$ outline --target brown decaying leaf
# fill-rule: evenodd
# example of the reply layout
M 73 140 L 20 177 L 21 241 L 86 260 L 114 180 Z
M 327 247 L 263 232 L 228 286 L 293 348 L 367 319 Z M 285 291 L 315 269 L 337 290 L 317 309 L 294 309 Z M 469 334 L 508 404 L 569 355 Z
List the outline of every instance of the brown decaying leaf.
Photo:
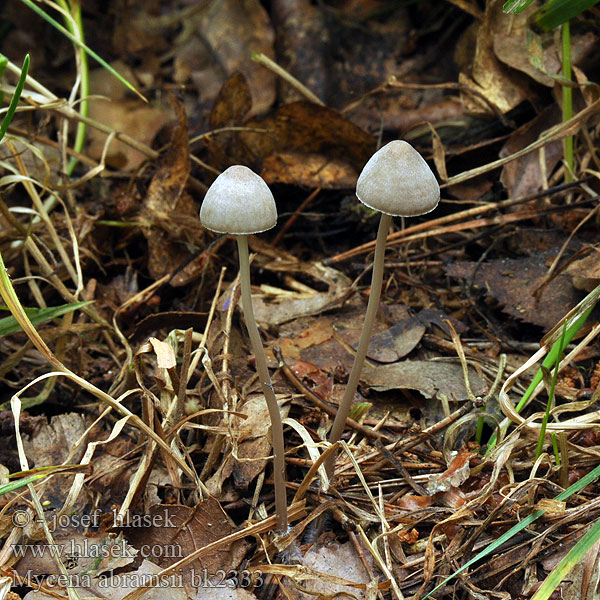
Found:
M 250 397 L 238 411 L 246 415 L 246 419 L 236 418 L 236 424 L 240 431 L 234 446 L 235 452 L 229 453 L 218 470 L 207 483 L 208 487 L 215 496 L 219 497 L 225 481 L 232 475 L 236 488 L 246 490 L 251 483 L 268 465 L 271 452 L 270 429 L 271 423 L 265 397 L 261 396 Z M 280 408 L 281 418 L 286 418 L 290 407 L 286 405 Z
M 328 288 L 326 292 L 311 291 L 307 285 L 304 292 L 281 290 L 272 287 L 266 288 L 267 292 L 260 295 L 254 295 L 252 301 L 256 319 L 263 324 L 274 326 L 305 316 L 314 315 L 340 306 L 349 294 L 351 281 L 342 272 L 324 266 L 320 263 L 304 263 L 295 259 L 291 260 L 283 259 L 262 265 L 263 269 L 278 273 L 284 273 L 289 275 L 309 277 L 321 285 L 325 284 Z
M 534 95 L 530 81 L 526 76 L 509 68 L 497 58 L 494 49 L 494 38 L 497 32 L 504 32 L 509 28 L 514 16 L 502 13 L 503 0 L 494 0 L 487 5 L 483 23 L 478 24 L 475 47 L 472 64 L 459 73 L 459 82 L 467 87 L 479 92 L 501 112 L 506 113 L 526 99 L 531 99 Z M 466 108 L 471 111 L 488 113 L 490 109 L 482 100 L 473 95 L 462 92 L 461 97 Z M 526 19 L 530 11 L 524 11 L 516 19 Z
M 419 496 L 411 494 L 406 494 L 396 501 L 396 505 L 399 509 L 414 512 L 434 505 L 434 498 L 431 496 Z
M 144 549 L 154 549 L 156 556 L 148 557 L 161 567 L 167 567 L 201 547 L 229 535 L 236 529 L 215 498 L 207 498 L 193 507 L 178 505 L 160 505 L 151 507 L 143 522 L 146 526 L 117 528 L 122 530 L 128 541 L 134 547 Z M 247 544 L 243 539 L 228 546 L 224 546 L 214 553 L 203 557 L 184 569 L 182 574 L 185 582 L 190 583 L 194 573 L 199 574 L 204 568 L 209 573 L 216 573 L 220 570 L 238 569 L 247 549 Z
M 410 353 L 417 345 L 420 341 L 426 329 L 424 325 L 416 319 L 409 317 L 386 330 L 373 336 L 370 340 L 367 355 L 370 358 L 379 362 L 384 363 L 394 362 Z
M 572 278 L 574 287 L 580 290 L 591 291 L 600 283 L 600 252 L 598 248 L 593 248 L 589 255 L 574 261 L 567 267 L 565 272 Z
M 427 483 L 426 489 L 428 493 L 432 495 L 441 492 L 447 492 L 452 488 L 458 488 L 470 477 L 470 467 L 469 460 L 477 454 L 466 450 L 461 450 L 453 459 L 444 473 L 431 475 Z
M 246 129 L 210 137 L 205 141 L 209 151 L 223 167 L 236 163 L 249 165 L 260 173 L 265 157 L 285 153 L 278 160 L 285 161 L 288 166 L 296 162 L 302 162 L 307 154 L 323 155 L 326 161 L 339 161 L 346 170 L 351 168 L 357 171 L 362 168 L 375 149 L 375 141 L 372 136 L 346 119 L 335 110 L 306 102 L 296 102 L 279 107 L 276 111 L 261 119 L 255 118 L 244 122 L 247 106 L 248 82 L 241 74 L 234 74 L 224 85 L 211 114 L 211 126 L 216 128 L 228 125 L 243 125 Z
M 555 257 L 555 252 L 543 252 L 529 257 L 516 259 L 501 259 L 480 263 L 459 261 L 445 266 L 446 274 L 464 279 L 486 290 L 487 294 L 497 299 L 503 306 L 503 311 L 520 321 L 528 322 L 550 330 L 565 315 L 566 307 L 575 306 L 580 299 L 568 275 L 561 273 L 550 281 L 543 290 L 538 301 L 532 295 L 547 272 L 549 262 Z
M 187 131 L 187 120 L 183 104 L 172 96 L 171 101 L 177 117 L 177 122 L 174 128 L 170 146 L 162 158 L 160 165 L 149 186 L 138 217 L 143 224 L 142 230 L 148 242 L 148 270 L 154 279 L 160 279 L 163 275 L 172 273 L 191 257 L 185 246 L 194 247 L 199 246 L 204 230 L 199 223 L 198 208 L 185 189 L 191 169 Z M 201 255 L 190 263 L 169 282 L 174 286 L 181 286 L 196 278 L 206 259 Z
M 403 361 L 396 363 L 374 367 L 366 366 L 362 374 L 362 380 L 377 391 L 384 391 L 396 389 L 411 389 L 419 391 L 423 396 L 440 400 L 444 397 L 450 401 L 463 401 L 468 399 L 462 368 L 459 364 L 423 361 Z M 469 368 L 469 378 L 472 391 L 476 395 L 484 395 L 487 388 L 485 381 L 473 370 Z
M 344 161 L 337 159 L 329 159 L 321 154 L 294 152 L 281 152 L 267 156 L 264 160 L 261 175 L 267 183 L 284 183 L 313 188 L 319 187 L 325 189 L 350 189 L 355 187 L 358 176 L 357 171 Z
M 204 143 L 211 157 L 211 162 L 223 169 L 232 164 L 244 164 L 261 173 L 268 182 L 280 182 L 335 189 L 351 188 L 355 185 L 358 174 L 375 149 L 375 141 L 373 137 L 332 109 L 307 102 L 294 102 L 280 107 L 264 118 L 244 119 L 249 110 L 250 85 L 242 73 L 233 73 L 223 85 L 211 110 L 210 123 L 213 130 L 229 126 L 244 126 L 240 131 L 222 131 L 217 135 L 204 137 Z
M 140 142 L 150 145 L 159 131 L 164 127 L 171 117 L 167 110 L 150 106 L 139 99 L 126 97 L 126 90 L 124 86 L 114 84 L 114 77 L 104 69 L 95 69 L 90 74 L 90 85 L 89 118 L 109 126 L 116 131 L 126 134 Z M 114 168 L 125 171 L 132 171 L 138 168 L 147 157 L 140 152 L 114 138 L 109 145 L 105 163 Z M 88 145 L 87 151 L 92 158 L 100 160 L 105 149 L 107 135 L 94 128 L 88 127 L 87 137 Z M 132 72 L 122 64 L 115 64 L 116 68 L 131 80 L 136 80 Z
M 300 331 L 296 330 L 292 335 L 280 336 L 277 342 L 287 360 L 294 360 L 300 358 L 302 350 L 325 343 L 332 338 L 334 334 L 332 322 L 325 314 L 315 319 L 311 319 L 311 325 Z M 296 373 L 300 378 L 303 374 Z
M 240 410 L 249 417 L 240 422 L 240 427 L 252 433 L 241 437 L 237 447 L 236 457 L 233 475 L 236 488 L 241 489 L 247 489 L 251 483 L 265 468 L 270 463 L 268 458 L 271 454 L 270 421 L 267 405 L 263 395 L 249 399 Z M 281 418 L 286 418 L 289 410 L 289 405 L 280 408 Z M 257 460 L 264 456 L 265 460 Z
M 340 594 L 344 595 L 350 593 L 359 600 L 363 600 L 367 597 L 364 589 L 351 588 L 332 581 L 328 581 L 327 576 L 333 576 L 349 582 L 367 584 L 371 579 L 360 557 L 350 542 L 342 544 L 335 543 L 331 544 L 316 544 L 308 550 L 302 560 L 303 565 L 323 574 L 323 577 L 311 578 L 302 583 L 302 587 L 311 593 L 310 595 L 301 593 L 299 589 L 288 587 L 294 600 L 313 600 L 315 595 L 331 597 Z
M 234 72 L 222 85 L 212 107 L 209 118 L 209 124 L 212 129 L 216 129 L 241 123 L 249 112 L 252 106 L 252 97 L 248 81 L 244 75 L 240 72 Z
M 239 137 L 241 144 L 240 150 L 247 152 L 254 163 L 258 163 L 266 157 L 274 153 L 296 151 L 323 154 L 328 158 L 346 161 L 356 169 L 360 171 L 375 149 L 375 138 L 346 119 L 336 111 L 326 107 L 306 102 L 295 102 L 280 107 L 272 114 L 262 119 L 254 119 L 247 122 L 246 127 L 256 129 L 260 128 L 267 129 L 266 133 L 249 130 L 240 132 Z
M 71 449 L 84 433 L 87 427 L 83 414 L 66 413 L 52 417 L 49 423 L 44 419 L 40 419 L 33 434 L 23 438 L 23 446 L 31 466 L 40 467 L 62 464 L 67 458 Z M 71 463 L 75 463 L 82 459 L 85 452 L 85 446 L 81 444 L 76 453 L 71 457 Z
M 550 174 L 563 156 L 563 145 L 560 140 L 550 142 L 545 145 L 543 155 L 540 151 L 527 154 L 505 165 L 502 169 L 500 180 L 507 190 L 509 197 L 514 199 L 523 198 L 539 191 L 545 184 L 542 174 L 542 159 L 545 163 L 545 175 Z M 545 109 L 535 118 L 512 133 L 500 151 L 500 157 L 509 156 L 533 142 L 545 131 L 551 126 L 560 122 L 561 116 L 558 106 L 554 104 Z
M 511 29 L 500 29 L 495 31 L 493 41 L 494 51 L 498 59 L 507 65 L 526 74 L 539 83 L 552 88 L 557 81 L 551 76 L 560 74 L 562 69 L 559 45 L 556 42 L 556 36 L 554 31 L 539 34 L 531 31 L 526 18 L 514 17 Z M 590 55 L 598 50 L 598 37 L 592 32 L 581 34 L 574 31 L 570 38 L 571 58 L 571 65 L 578 65 Z
M 267 111 L 275 99 L 275 75 L 250 59 L 254 52 L 265 54 L 274 59 L 274 32 L 265 9 L 258 0 L 223 0 L 216 4 L 207 4 L 205 10 L 200 11 L 186 22 L 186 30 L 192 33 L 185 42 L 175 48 L 176 80 L 182 84 L 190 78 L 197 89 L 201 105 L 207 108 L 211 106 L 221 86 L 228 76 L 238 71 L 244 74 L 249 83 L 252 99 L 251 114 L 261 114 Z

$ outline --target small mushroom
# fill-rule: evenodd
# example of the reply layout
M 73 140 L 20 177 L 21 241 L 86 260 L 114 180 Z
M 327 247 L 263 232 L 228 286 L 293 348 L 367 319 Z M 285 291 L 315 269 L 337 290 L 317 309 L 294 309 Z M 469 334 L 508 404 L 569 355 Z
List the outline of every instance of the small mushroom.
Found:
M 260 336 L 254 315 L 251 298 L 249 256 L 247 235 L 265 231 L 275 226 L 277 221 L 277 213 L 274 198 L 269 188 L 262 178 L 245 166 L 232 166 L 219 175 L 206 193 L 200 212 L 200 219 L 204 227 L 215 232 L 235 235 L 238 247 L 242 303 L 246 325 L 254 354 L 261 387 L 268 406 L 272 429 L 275 499 L 277 526 L 280 532 L 286 533 L 288 528 L 287 506 L 285 482 L 285 466 L 283 428 L 278 405 L 273 389 Z
M 359 200 L 368 207 L 381 212 L 380 222 L 376 242 L 370 293 L 362 331 L 348 382 L 329 436 L 329 441 L 333 444 L 340 439 L 355 395 L 368 348 L 380 298 L 383 276 L 384 257 L 386 240 L 393 216 L 414 216 L 431 212 L 437 205 L 440 198 L 440 188 L 434 175 L 422 156 L 407 142 L 397 140 L 389 143 L 376 152 L 366 164 L 357 181 L 356 194 Z M 335 455 L 326 462 L 326 471 L 331 478 L 335 462 Z

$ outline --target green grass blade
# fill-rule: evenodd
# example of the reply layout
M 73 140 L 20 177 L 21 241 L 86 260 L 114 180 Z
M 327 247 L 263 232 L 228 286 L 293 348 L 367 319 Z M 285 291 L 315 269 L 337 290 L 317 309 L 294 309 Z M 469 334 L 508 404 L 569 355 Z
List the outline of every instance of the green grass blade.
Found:
M 534 0 L 508 0 L 503 6 L 503 12 L 507 14 L 519 14 L 529 6 Z
M 575 335 L 582 327 L 595 305 L 586 310 L 567 330 L 564 340 L 565 347 L 569 344 Z M 520 412 L 527 402 L 537 386 L 542 381 L 543 373 L 541 367 L 534 377 L 531 383 L 523 396 L 515 408 L 516 412 Z M 562 342 L 560 338 L 554 344 L 542 363 L 542 366 L 550 370 L 560 358 Z
M 536 13 L 535 18 L 535 22 L 537 26 L 546 31 L 550 30 L 565 23 L 599 2 L 600 0 L 550 0 L 543 5 Z
M 497 539 L 492 542 L 484 549 L 455 572 L 439 584 L 421 600 L 425 600 L 453 579 L 472 565 L 492 552 L 543 515 L 547 511 L 539 509 L 534 511 L 524 519 L 515 525 Z M 555 497 L 555 500 L 562 501 L 579 491 L 600 477 L 600 464 L 585 476 Z
M 0 81 L 1 81 L 7 65 L 8 63 L 8 58 L 0 53 Z M 4 93 L 0 90 L 0 104 L 4 103 L 3 102 L 4 97 Z
M 52 473 L 38 473 L 17 480 L 2 484 L 0 484 L 0 496 L 17 490 L 30 484 L 51 474 Z
M 558 339 L 553 345 L 550 351 L 546 356 L 528 388 L 515 408 L 516 412 L 520 412 L 525 406 L 538 384 L 543 380 L 543 368 L 551 369 L 560 358 L 561 339 Z M 572 323 L 567 329 L 564 341 L 565 346 L 569 344 L 575 335 L 582 327 L 595 306 L 595 302 L 583 312 L 579 318 Z M 494 447 L 497 442 L 497 434 L 494 432 L 488 443 L 488 452 Z M 508 425 L 502 428 L 504 433 L 507 429 Z
M 92 303 L 92 301 L 83 301 L 79 302 L 73 303 L 58 306 L 39 309 L 25 309 L 26 313 L 33 324 L 36 325 L 77 310 L 84 306 Z M 2 337 L 22 330 L 22 327 L 13 315 L 0 319 L 0 337 Z M 7 310 L 6 307 L 0 307 L 0 310 Z
M 567 329 L 565 320 L 561 337 L 557 343 L 559 344 L 558 357 L 555 363 L 555 367 L 550 386 L 547 403 L 540 430 L 536 449 L 535 460 L 537 460 L 542 453 L 545 440 L 547 425 L 549 419 L 550 411 L 554 402 L 556 385 L 558 378 L 560 362 L 566 346 L 566 337 Z
M 572 75 L 571 52 L 571 43 L 570 22 L 567 20 L 562 26 L 561 30 L 562 44 L 562 75 L 564 79 L 570 82 Z M 573 136 L 568 136 L 563 141 L 563 150 L 566 169 L 565 178 L 566 183 L 572 182 L 574 177 L 574 140 Z M 568 85 L 563 85 L 562 90 L 563 101 L 562 112 L 562 121 L 565 122 L 573 117 L 573 89 Z
M 585 555 L 595 544 L 600 538 L 600 521 L 597 521 L 575 545 L 551 572 L 542 585 L 533 596 L 532 600 L 547 600 L 576 564 L 582 560 Z
M 2 140 L 14 116 L 25 82 L 29 70 L 30 58 L 29 54 L 27 54 L 23 62 L 20 76 L 6 114 L 0 126 L 0 141 Z M 6 66 L 7 62 L 3 65 Z
M 95 52 L 79 40 L 69 31 L 57 21 L 45 12 L 30 0 L 20 0 L 50 24 L 73 43 L 84 50 L 87 54 L 93 58 L 104 68 L 108 71 L 130 90 L 147 103 L 147 100 L 137 89 Z

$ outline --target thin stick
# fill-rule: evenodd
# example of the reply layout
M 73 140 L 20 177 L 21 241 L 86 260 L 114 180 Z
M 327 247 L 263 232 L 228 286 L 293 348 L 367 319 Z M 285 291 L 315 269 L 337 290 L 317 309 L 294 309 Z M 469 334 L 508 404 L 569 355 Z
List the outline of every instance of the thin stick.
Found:
M 319 105 L 324 106 L 324 103 L 308 88 L 274 61 L 262 53 L 253 53 L 251 59 L 262 65 L 280 77 L 293 87 L 308 100 Z
M 533 194 L 524 198 L 508 199 L 494 203 L 485 203 L 470 209 L 454 213 L 432 220 L 419 223 L 390 234 L 387 241 L 390 246 L 393 241 L 403 238 L 415 239 L 414 234 L 428 230 L 439 229 L 434 235 L 439 235 L 445 231 L 442 227 L 450 223 L 472 218 L 484 213 L 526 203 L 532 200 L 548 196 L 581 185 L 586 179 L 565 184 Z M 366 243 L 332 257 L 323 261 L 327 266 L 372 251 L 375 245 L 374 240 Z M 481 225 L 495 224 L 493 221 L 484 221 L 473 220 L 469 228 Z
M 348 382 L 329 436 L 329 442 L 334 443 L 339 440 L 344 429 L 346 422 L 358 385 L 359 380 L 366 356 L 379 303 L 383 279 L 384 258 L 387 234 L 392 221 L 392 216 L 382 213 L 377 236 L 370 293 L 363 328 L 357 349 L 353 365 Z M 335 464 L 335 454 L 326 463 L 326 474 L 331 478 Z
M 274 469 L 273 474 L 275 493 L 275 503 L 277 519 L 277 526 L 281 533 L 287 533 L 288 525 L 287 506 L 285 482 L 285 467 L 283 427 L 278 404 L 274 392 L 267 366 L 266 357 L 254 315 L 251 297 L 249 258 L 247 235 L 236 235 L 239 255 L 241 295 L 245 321 L 254 354 L 261 387 L 267 403 L 272 426 L 273 463 Z

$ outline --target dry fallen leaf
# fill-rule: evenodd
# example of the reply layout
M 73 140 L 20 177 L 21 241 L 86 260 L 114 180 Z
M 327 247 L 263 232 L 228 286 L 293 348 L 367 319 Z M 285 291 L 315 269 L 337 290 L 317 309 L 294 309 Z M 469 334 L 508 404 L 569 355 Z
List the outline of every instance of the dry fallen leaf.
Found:
M 485 12 L 484 21 L 477 26 L 475 48 L 469 56 L 472 60 L 472 64 L 463 68 L 459 75 L 459 82 L 467 88 L 473 89 L 478 94 L 487 100 L 487 104 L 481 97 L 462 91 L 461 96 L 466 109 L 473 112 L 490 113 L 489 102 L 502 113 L 508 112 L 524 100 L 529 99 L 534 95 L 528 78 L 520 72 L 511 69 L 497 58 L 494 49 L 494 39 L 497 32 L 503 32 L 510 29 L 514 16 L 504 14 L 502 10 L 503 0 L 494 0 L 489 3 Z M 526 19 L 530 11 L 524 11 L 516 19 Z M 471 31 L 466 35 L 472 35 Z
M 199 246 L 205 233 L 198 218 L 198 207 L 186 190 L 191 168 L 187 131 L 187 120 L 183 104 L 172 97 L 172 103 L 177 119 L 169 148 L 161 158 L 160 166 L 151 181 L 141 207 L 138 219 L 143 225 L 142 230 L 148 242 L 148 270 L 156 280 L 168 273 L 173 273 L 191 258 L 189 249 Z M 170 280 L 170 284 L 174 286 L 184 285 L 195 279 L 207 260 L 204 255 L 200 255 L 193 261 L 189 263 Z
M 171 118 L 168 111 L 150 106 L 141 99 L 126 97 L 126 87 L 114 84 L 114 77 L 103 68 L 90 71 L 90 88 L 89 117 L 110 127 L 115 131 L 126 134 L 138 141 L 150 146 L 156 135 Z M 113 138 L 109 146 L 106 158 L 107 164 L 119 170 L 130 171 L 137 169 L 147 157 L 139 151 Z M 107 135 L 97 129 L 89 127 L 87 135 L 89 146 L 87 151 L 92 158 L 100 160 L 104 151 Z M 135 81 L 134 75 L 122 62 L 114 65 L 127 79 Z
M 485 289 L 487 294 L 495 298 L 503 305 L 502 310 L 517 319 L 550 329 L 562 318 L 569 308 L 577 304 L 579 297 L 568 275 L 561 273 L 555 277 L 544 287 L 539 300 L 532 295 L 542 281 L 548 270 L 548 261 L 555 257 L 556 251 L 538 253 L 526 258 L 494 260 L 482 263 L 473 263 L 465 261 L 459 261 L 445 266 L 445 270 L 449 275 L 471 281 L 477 286 Z
M 151 507 L 147 514 L 140 516 L 147 519 L 142 526 L 121 528 L 131 546 L 139 549 L 142 557 L 150 559 L 161 567 L 167 567 L 196 550 L 220 539 L 234 532 L 236 528 L 215 498 L 207 498 L 193 507 L 178 505 L 160 505 Z M 221 570 L 238 569 L 249 545 L 244 539 L 230 544 L 224 545 L 212 553 L 197 560 L 181 572 L 185 585 L 191 585 L 195 575 L 200 574 L 205 568 L 207 573 L 215 574 Z
M 368 348 L 367 357 L 382 363 L 394 362 L 407 355 L 417 346 L 426 330 L 425 326 L 416 318 L 408 317 L 408 318 L 394 325 L 388 329 L 371 337 Z
M 572 279 L 573 285 L 576 289 L 583 290 L 590 292 L 600 283 L 600 252 L 598 248 L 594 247 L 589 255 L 574 261 L 567 267 L 566 272 Z
M 319 187 L 325 189 L 350 189 L 355 187 L 358 176 L 358 172 L 345 161 L 338 159 L 330 159 L 321 154 L 297 152 L 278 152 L 266 157 L 263 162 L 261 175 L 267 183 L 284 183 L 313 188 Z
M 320 287 L 327 286 L 327 291 L 319 291 L 306 284 L 300 290 L 285 290 L 280 288 L 261 286 L 262 294 L 253 296 L 253 307 L 257 321 L 272 326 L 279 325 L 298 318 L 317 314 L 340 306 L 349 294 L 351 282 L 349 278 L 342 273 L 319 262 L 307 263 L 289 257 L 264 264 L 262 268 L 273 273 L 286 274 L 290 277 L 302 276 L 314 280 Z
M 426 490 L 428 494 L 433 495 L 440 492 L 447 492 L 452 488 L 458 488 L 470 477 L 470 459 L 477 454 L 469 451 L 464 450 L 457 453 L 444 473 L 436 474 L 432 474 L 427 481 Z
M 171 345 L 156 338 L 150 336 L 149 341 L 153 348 L 157 358 L 157 365 L 159 368 L 168 369 L 176 367 L 176 359 L 174 351 Z
M 366 365 L 360 378 L 377 391 L 385 391 L 395 389 L 411 389 L 419 391 L 422 395 L 429 399 L 434 398 L 440 400 L 445 398 L 451 401 L 463 401 L 468 399 L 462 368 L 459 364 L 431 361 L 404 361 L 396 363 L 374 367 Z M 476 396 L 485 394 L 487 386 L 484 380 L 473 370 L 469 368 L 469 378 L 472 391 Z
M 563 145 L 561 140 L 550 142 L 544 145 L 543 151 L 532 152 L 508 163 L 502 169 L 500 180 L 507 190 L 509 197 L 515 199 L 522 198 L 537 192 L 548 182 L 543 179 L 543 173 L 550 174 L 563 156 Z M 545 131 L 554 124 L 560 122 L 561 116 L 559 107 L 554 104 L 545 109 L 536 117 L 512 133 L 501 149 L 499 154 L 500 158 L 513 154 L 533 142 Z
M 556 82 L 555 76 L 561 73 L 562 67 L 557 39 L 553 31 L 540 34 L 534 32 L 529 28 L 527 17 L 514 17 L 510 30 L 500 28 L 495 31 L 493 43 L 494 51 L 498 59 L 509 66 L 526 74 L 539 83 L 552 88 Z M 597 50 L 598 38 L 592 31 L 582 34 L 574 31 L 570 38 L 571 58 L 571 65 L 577 65 L 593 52 Z
M 274 33 L 266 10 L 258 0 L 222 0 L 216 4 L 207 3 L 205 9 L 199 11 L 187 20 L 186 28 L 190 35 L 174 49 L 175 57 L 175 79 L 182 84 L 191 79 L 198 91 L 201 105 L 205 108 L 211 106 L 221 86 L 228 76 L 236 72 L 242 72 L 249 83 L 252 99 L 251 114 L 255 115 L 265 113 L 275 100 L 276 91 L 274 74 L 252 60 L 252 53 L 263 53 L 274 59 Z
M 220 467 L 207 483 L 208 487 L 214 495 L 219 496 L 225 481 L 232 475 L 236 488 L 247 489 L 251 482 L 265 469 L 269 462 L 272 450 L 270 432 L 271 424 L 267 404 L 264 396 L 260 395 L 249 398 L 242 406 L 237 410 L 248 418 L 236 418 L 237 435 L 233 443 L 234 450 L 224 459 Z M 286 418 L 289 411 L 289 405 L 279 406 L 282 419 Z M 232 433 L 236 436 L 236 429 L 232 429 Z
M 313 599 L 315 594 L 331 597 L 339 594 L 344 595 L 349 593 L 355 598 L 362 600 L 366 598 L 365 590 L 344 586 L 327 580 L 327 576 L 333 576 L 354 583 L 368 584 L 371 580 L 360 557 L 350 542 L 342 544 L 335 543 L 326 545 L 313 545 L 307 552 L 302 561 L 303 565 L 324 574 L 323 578 L 309 579 L 301 585 L 312 595 L 304 594 L 293 588 L 288 588 L 296 600 L 308 600 Z

